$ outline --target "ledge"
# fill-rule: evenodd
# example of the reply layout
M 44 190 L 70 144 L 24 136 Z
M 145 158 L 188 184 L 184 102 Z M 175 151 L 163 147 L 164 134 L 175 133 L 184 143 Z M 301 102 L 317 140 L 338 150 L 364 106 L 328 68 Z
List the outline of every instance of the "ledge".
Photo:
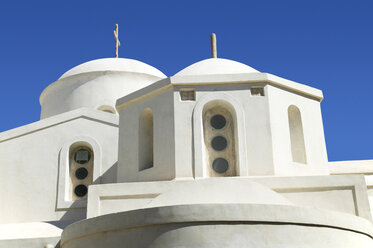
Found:
M 77 222 L 67 227 L 63 232 L 61 242 L 62 248 L 71 241 L 111 232 L 126 231 L 142 228 L 179 224 L 198 225 L 217 225 L 221 224 L 228 225 L 252 225 L 256 224 L 271 225 L 287 225 L 308 226 L 324 228 L 329 228 L 349 231 L 365 235 L 371 238 L 373 237 L 373 226 L 368 220 L 348 214 L 311 208 L 288 206 L 253 204 L 197 204 L 193 205 L 183 205 L 160 207 L 123 212 L 105 215 Z
M 81 108 L 74 110 L 47 118 L 41 120 L 33 123 L 16 128 L 0 133 L 0 143 L 9 140 L 22 136 L 48 128 L 67 122 L 80 118 L 84 118 L 89 119 L 95 121 L 102 122 L 109 125 L 118 126 L 119 124 L 119 117 L 115 115 L 101 111 L 88 108 Z
M 226 85 L 233 84 L 247 84 L 266 83 L 272 85 L 300 94 L 304 95 L 321 102 L 323 99 L 323 94 L 321 90 L 302 84 L 298 83 L 267 73 L 244 73 L 242 74 L 234 74 L 212 75 L 184 76 L 174 76 L 160 80 L 144 88 L 118 99 L 116 105 L 117 110 L 135 101 L 153 94 L 158 91 L 166 89 L 173 86 L 187 86 L 210 85 L 217 85 L 222 84 Z

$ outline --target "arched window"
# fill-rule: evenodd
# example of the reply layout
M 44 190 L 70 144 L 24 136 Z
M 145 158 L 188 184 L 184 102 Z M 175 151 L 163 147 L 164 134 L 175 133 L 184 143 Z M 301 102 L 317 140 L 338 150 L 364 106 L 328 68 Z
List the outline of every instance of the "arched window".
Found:
M 288 113 L 289 127 L 290 133 L 291 149 L 293 162 L 303 163 L 306 164 L 307 162 L 305 146 L 304 136 L 301 115 L 300 111 L 296 106 L 292 105 L 288 107 Z
M 138 152 L 139 158 L 138 156 L 139 166 L 139 171 L 147 169 L 153 167 L 153 113 L 151 109 L 150 108 L 146 108 L 141 112 L 139 120 L 139 137 L 138 148 L 139 154 Z
M 236 176 L 236 163 L 237 163 L 235 147 L 236 147 L 235 128 L 235 112 L 231 106 L 223 101 L 212 101 L 205 105 L 203 113 L 203 120 L 204 140 L 206 152 L 208 175 L 212 177 L 232 176 Z
M 69 171 L 71 183 L 71 200 L 78 200 L 87 199 L 88 187 L 93 181 L 93 167 L 94 155 L 91 148 L 87 145 L 83 143 L 77 143 L 73 144 L 70 148 Z

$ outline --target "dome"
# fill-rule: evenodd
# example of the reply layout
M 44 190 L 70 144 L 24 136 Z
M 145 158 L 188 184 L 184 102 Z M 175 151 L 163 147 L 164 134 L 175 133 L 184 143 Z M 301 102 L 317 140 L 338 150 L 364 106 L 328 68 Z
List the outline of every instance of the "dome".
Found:
M 58 80 L 47 87 L 42 93 L 39 100 L 41 105 L 41 119 L 80 108 L 90 108 L 116 114 L 115 105 L 117 99 L 148 86 L 153 83 L 166 77 L 161 71 L 151 66 L 137 60 L 121 58 L 105 58 L 91 61 L 84 63 L 73 68 L 62 75 Z
M 71 69 L 62 75 L 59 80 L 72 76 L 84 73 L 95 72 L 113 71 L 118 72 L 123 72 L 140 73 L 147 74 L 162 78 L 166 77 L 162 72 L 155 68 L 149 65 L 139 61 L 131 59 L 123 58 L 104 58 L 102 59 L 98 59 L 87 62 L 79 65 Z
M 246 65 L 242 63 L 231 60 L 219 58 L 210 58 L 198 62 L 193 64 L 178 72 L 175 76 L 203 75 L 222 74 L 227 74 L 248 73 L 256 73 L 260 72 L 251 67 Z

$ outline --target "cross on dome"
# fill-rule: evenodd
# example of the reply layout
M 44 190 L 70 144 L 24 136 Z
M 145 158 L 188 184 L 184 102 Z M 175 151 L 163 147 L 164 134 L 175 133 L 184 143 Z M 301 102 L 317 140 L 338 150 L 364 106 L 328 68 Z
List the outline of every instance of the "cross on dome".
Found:
M 119 27 L 117 23 L 115 26 L 116 29 L 114 30 L 115 44 L 116 42 L 115 47 L 115 57 L 118 58 L 119 46 L 120 46 L 119 35 Z
M 213 58 L 217 58 L 217 49 L 216 42 L 217 44 L 216 38 L 216 34 L 214 33 L 212 33 L 210 37 L 211 47 L 211 57 Z

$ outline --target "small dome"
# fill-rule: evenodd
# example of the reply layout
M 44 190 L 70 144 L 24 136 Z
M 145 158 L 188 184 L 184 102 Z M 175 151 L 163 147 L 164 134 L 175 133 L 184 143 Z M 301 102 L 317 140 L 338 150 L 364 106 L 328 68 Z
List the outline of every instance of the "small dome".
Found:
M 219 58 L 210 58 L 198 62 L 193 64 L 178 72 L 175 76 L 203 75 L 222 74 L 227 74 L 248 73 L 256 73 L 260 72 L 251 67 L 246 65 L 242 63 L 231 60 Z
M 102 59 L 98 59 L 87 62 L 79 65 L 71 69 L 62 75 L 59 80 L 75 75 L 92 72 L 114 71 L 121 72 L 119 71 L 127 72 L 148 74 L 162 78 L 166 77 L 162 72 L 155 68 L 149 65 L 139 61 L 131 59 L 123 58 L 106 58 Z

